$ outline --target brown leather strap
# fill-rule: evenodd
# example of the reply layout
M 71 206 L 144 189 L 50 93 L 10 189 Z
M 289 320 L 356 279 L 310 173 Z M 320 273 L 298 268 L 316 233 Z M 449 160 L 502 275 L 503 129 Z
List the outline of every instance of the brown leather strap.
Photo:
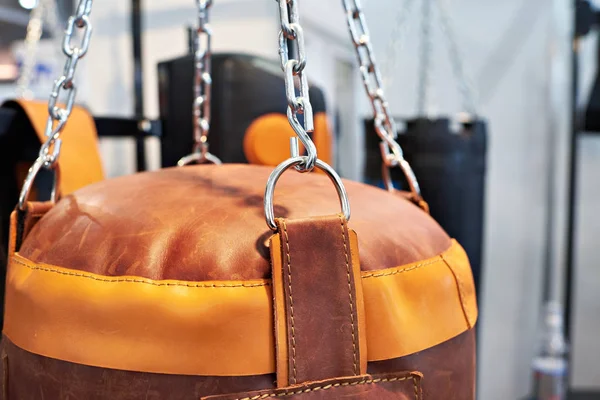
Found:
M 344 216 L 339 215 L 295 220 L 277 219 L 278 233 L 272 236 L 271 243 L 276 339 L 277 383 L 279 388 L 309 381 L 316 381 L 336 377 L 360 375 L 366 373 L 366 336 L 364 330 L 364 305 L 361 285 L 354 282 L 361 282 L 356 233 L 348 229 Z
M 400 373 L 384 374 L 372 376 L 366 375 L 354 377 L 337 378 L 304 384 L 286 388 L 274 389 L 233 394 L 204 397 L 200 400 L 249 400 L 273 398 L 291 400 L 299 399 L 306 400 L 326 400 L 335 399 L 358 400 L 419 400 L 423 399 L 421 384 L 422 375 L 418 372 L 402 372 Z

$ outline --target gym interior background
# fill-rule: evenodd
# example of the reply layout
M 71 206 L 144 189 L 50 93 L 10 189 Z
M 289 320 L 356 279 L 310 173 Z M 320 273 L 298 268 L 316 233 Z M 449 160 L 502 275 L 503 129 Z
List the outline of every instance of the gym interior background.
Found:
M 556 265 L 563 284 L 566 244 L 573 87 L 572 39 L 574 29 L 573 0 L 452 0 L 448 2 L 466 74 L 477 95 L 478 112 L 489 122 L 485 202 L 483 278 L 480 298 L 478 388 L 479 398 L 486 400 L 522 399 L 531 390 L 531 364 L 540 335 L 544 275 L 549 266 Z M 578 390 L 600 391 L 600 290 L 600 276 L 596 256 L 600 225 L 599 205 L 600 135 L 584 132 L 577 137 L 574 270 L 570 359 L 571 387 Z M 341 133 L 336 148 L 336 166 L 344 177 L 361 180 L 363 167 L 363 118 L 369 118 L 370 107 L 363 90 L 339 1 L 303 0 L 301 6 L 310 63 L 308 69 L 311 81 L 323 88 L 331 120 L 339 121 Z M 94 44 L 78 69 L 78 102 L 88 107 L 94 115 L 134 116 L 133 68 L 130 1 L 104 0 L 94 5 Z M 419 7 L 413 5 L 412 13 L 398 30 L 403 0 L 372 0 L 363 2 L 378 60 L 382 63 L 388 99 L 394 116 L 408 117 L 416 115 L 420 44 Z M 187 27 L 194 24 L 194 2 L 189 0 L 142 0 L 144 116 L 157 119 L 159 111 L 157 63 L 187 53 Z M 257 54 L 272 59 L 276 58 L 277 8 L 272 0 L 216 0 L 211 15 L 214 51 Z M 28 1 L 0 0 L 0 73 L 4 74 L 0 86 L 0 101 L 15 96 L 14 66 L 24 51 L 22 41 L 28 19 Z M 444 30 L 434 21 L 432 31 L 431 113 L 454 115 L 462 109 Z M 597 35 L 594 31 L 579 41 L 577 109 L 585 108 L 595 78 L 598 58 Z M 101 149 L 107 175 L 111 177 L 135 172 L 135 145 L 131 139 L 102 139 Z M 38 75 L 32 85 L 35 97 L 46 100 L 52 80 L 64 62 L 52 40 L 42 40 L 37 58 L 53 72 Z M 160 167 L 159 145 L 157 139 L 146 139 L 148 170 Z M 59 2 L 60 6 L 68 9 L 70 2 Z M 600 1 L 594 0 L 591 5 L 600 8 Z M 44 32 L 44 38 L 51 38 L 51 32 Z

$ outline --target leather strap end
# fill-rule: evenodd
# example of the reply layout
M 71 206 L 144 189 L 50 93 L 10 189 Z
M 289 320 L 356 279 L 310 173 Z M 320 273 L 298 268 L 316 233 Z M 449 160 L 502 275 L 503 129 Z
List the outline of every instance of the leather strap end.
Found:
M 277 219 L 278 231 L 271 239 L 273 286 L 278 387 L 286 387 L 290 385 L 342 376 L 356 376 L 366 373 L 366 340 L 363 297 L 361 284 L 357 237 L 355 233 L 348 229 L 345 218 L 341 215 L 293 220 Z

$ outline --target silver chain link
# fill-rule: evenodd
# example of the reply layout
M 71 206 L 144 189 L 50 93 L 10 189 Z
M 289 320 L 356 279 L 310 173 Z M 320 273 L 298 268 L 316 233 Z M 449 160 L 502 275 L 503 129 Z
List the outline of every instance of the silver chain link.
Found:
M 300 172 L 307 172 L 317 168 L 328 176 L 336 188 L 343 214 L 346 220 L 350 220 L 350 202 L 342 180 L 332 167 L 318 159 L 316 147 L 308 134 L 313 128 L 313 117 L 312 108 L 309 97 L 309 89 L 307 77 L 304 71 L 306 64 L 306 56 L 303 29 L 299 23 L 298 4 L 299 0 L 277 0 L 280 12 L 281 30 L 279 34 L 279 52 L 282 68 L 284 72 L 285 89 L 288 106 L 287 114 L 290 124 L 297 136 L 290 139 L 290 149 L 291 157 L 279 164 L 271 173 L 266 184 L 264 200 L 264 208 L 267 225 L 273 230 L 278 230 L 274 213 L 274 192 L 277 182 L 282 174 L 288 169 L 293 167 Z M 300 156 L 298 139 L 302 142 L 307 152 L 306 156 Z M 299 95 L 296 95 L 295 76 L 299 82 Z M 304 114 L 304 125 L 298 119 L 298 114 Z M 287 42 L 295 44 L 293 55 Z
M 441 25 L 449 44 L 449 55 L 455 76 L 458 82 L 458 89 L 463 99 L 463 106 L 465 111 L 470 114 L 471 119 L 477 116 L 475 93 L 473 87 L 467 77 L 462 61 L 462 55 L 460 51 L 453 26 L 454 26 L 444 0 L 434 0 L 438 7 L 440 13 Z
M 192 153 L 179 160 L 178 165 L 182 166 L 193 163 L 207 163 L 221 164 L 220 160 L 209 152 L 209 146 L 208 137 L 210 128 L 211 108 L 211 88 L 212 84 L 211 69 L 211 64 L 212 52 L 211 48 L 212 36 L 212 30 L 209 23 L 209 13 L 213 3 L 213 0 L 195 0 L 196 3 L 198 23 L 196 29 L 196 35 L 194 39 L 194 92 L 193 113 L 193 125 L 194 145 Z
M 68 19 L 62 46 L 63 51 L 67 58 L 62 75 L 55 82 L 49 98 L 48 107 L 49 115 L 45 130 L 46 141 L 41 147 L 37 160 L 29 171 L 19 199 L 19 208 L 23 209 L 26 200 L 36 175 L 42 167 L 48 169 L 54 169 L 60 154 L 61 142 L 60 135 L 73 109 L 77 89 L 74 81 L 74 77 L 78 61 L 85 56 L 89 47 L 92 31 L 92 26 L 89 17 L 94 0 L 80 0 L 75 14 Z M 81 41 L 75 45 L 71 43 L 77 31 L 81 31 Z M 62 93 L 66 96 L 66 103 L 64 107 L 58 104 L 58 100 Z
M 384 91 L 380 72 L 376 62 L 365 18 L 359 0 L 341 0 L 346 13 L 348 26 L 351 38 L 356 50 L 360 67 L 359 68 L 365 89 L 372 105 L 374 116 L 375 130 L 381 140 L 381 149 L 384 171 L 384 182 L 389 191 L 394 189 L 387 169 L 397 166 L 401 168 L 414 195 L 417 199 L 421 199 L 420 189 L 416 178 L 410 166 L 404 158 L 403 151 L 396 140 L 397 130 L 395 122 L 391 115 Z
M 288 104 L 287 117 L 298 138 L 306 148 L 307 154 L 305 161 L 296 167 L 297 171 L 306 172 L 313 170 L 317 160 L 317 150 L 308 133 L 314 131 L 313 113 L 310 101 L 308 80 L 305 72 L 306 62 L 306 55 L 303 29 L 299 23 L 298 0 L 277 0 L 279 4 L 281 30 L 279 34 L 279 52 L 282 69 L 284 73 L 286 95 Z M 296 95 L 295 76 L 299 79 L 299 96 Z M 290 47 L 288 41 L 294 44 L 296 54 L 291 54 Z M 298 114 L 303 114 L 305 124 L 301 124 L 298 118 Z M 296 154 L 292 150 L 292 158 Z

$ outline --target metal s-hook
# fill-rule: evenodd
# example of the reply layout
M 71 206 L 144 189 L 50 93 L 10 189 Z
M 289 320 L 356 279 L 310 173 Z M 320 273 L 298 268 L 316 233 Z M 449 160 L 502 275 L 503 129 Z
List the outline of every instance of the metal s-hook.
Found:
M 306 66 L 306 60 L 303 30 L 299 23 L 298 7 L 298 0 L 277 0 L 279 5 L 281 25 L 281 30 L 278 37 L 281 66 L 284 72 L 286 97 L 288 102 L 287 117 L 297 137 L 290 138 L 290 158 L 278 165 L 268 178 L 265 190 L 264 203 L 264 209 L 266 221 L 270 229 L 277 230 L 274 213 L 274 192 L 278 180 L 285 171 L 293 167 L 300 172 L 309 172 L 315 168 L 323 170 L 333 183 L 337 191 L 342 211 L 346 220 L 350 220 L 350 205 L 347 193 L 340 177 L 331 166 L 318 159 L 316 147 L 308 133 L 313 130 L 313 114 L 309 96 L 309 90 L 308 81 L 304 70 Z M 297 42 L 298 58 L 291 58 L 289 53 L 288 40 Z M 299 147 L 299 140 L 307 150 L 307 156 L 300 156 Z M 298 76 L 300 95 L 296 96 L 294 76 Z M 304 127 L 298 119 L 299 112 L 304 115 Z

